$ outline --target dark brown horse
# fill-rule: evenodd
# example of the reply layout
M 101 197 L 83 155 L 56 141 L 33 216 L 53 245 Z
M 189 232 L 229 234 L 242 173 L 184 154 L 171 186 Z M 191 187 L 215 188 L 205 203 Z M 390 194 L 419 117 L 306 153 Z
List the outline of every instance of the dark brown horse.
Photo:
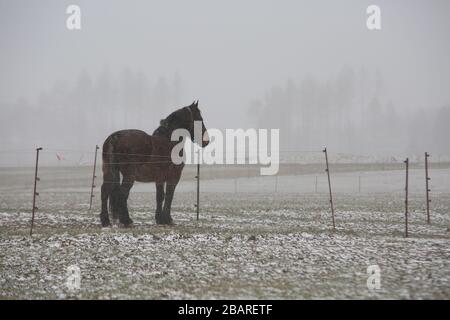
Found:
M 177 129 L 186 129 L 190 134 L 191 140 L 194 141 L 194 121 L 202 121 L 202 136 L 206 131 L 197 101 L 188 106 L 179 109 L 170 114 L 166 119 L 161 120 L 160 125 L 151 135 L 139 130 L 121 130 L 110 135 L 103 144 L 103 181 L 101 192 L 102 210 L 100 216 L 101 223 L 103 227 L 111 226 L 108 211 L 108 199 L 113 221 L 119 219 L 120 225 L 129 226 L 133 223 L 129 215 L 127 204 L 129 193 L 135 181 L 142 182 L 156 182 L 156 200 L 157 204 L 155 218 L 157 224 L 172 224 L 170 209 L 176 186 L 180 179 L 184 163 L 178 164 L 172 163 L 171 154 L 173 147 L 180 141 L 171 141 L 172 132 Z M 207 145 L 209 141 L 202 140 L 202 148 Z M 120 173 L 123 177 L 120 182 Z

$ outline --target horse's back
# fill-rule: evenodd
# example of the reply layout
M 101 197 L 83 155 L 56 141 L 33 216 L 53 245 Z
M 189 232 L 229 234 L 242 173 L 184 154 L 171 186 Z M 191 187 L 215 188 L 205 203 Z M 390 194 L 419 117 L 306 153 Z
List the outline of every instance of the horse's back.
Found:
M 119 161 L 122 163 L 131 162 L 135 163 L 140 162 L 144 163 L 149 161 L 156 162 L 167 161 L 170 156 L 171 144 L 170 140 L 165 137 L 150 135 L 141 130 L 131 129 L 127 130 L 122 130 L 112 133 L 105 141 L 103 145 L 103 159 L 113 159 L 117 162 Z
M 117 131 L 111 134 L 105 141 L 103 145 L 103 154 L 114 154 L 118 155 L 147 154 L 151 153 L 152 145 L 152 140 L 150 135 L 143 131 L 134 129 L 127 130 L 123 130 Z
M 123 130 L 117 131 L 108 136 L 104 142 L 103 147 L 103 151 L 108 150 L 112 147 L 114 148 L 123 147 L 129 147 L 133 144 L 133 140 L 138 142 L 141 143 L 146 140 L 150 137 L 147 133 L 141 130 L 133 129 L 127 129 Z

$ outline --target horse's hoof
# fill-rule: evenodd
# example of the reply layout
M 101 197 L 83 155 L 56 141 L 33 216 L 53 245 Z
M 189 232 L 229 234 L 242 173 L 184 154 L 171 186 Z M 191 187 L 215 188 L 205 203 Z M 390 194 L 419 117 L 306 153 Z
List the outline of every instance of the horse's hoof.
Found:
M 157 212 L 155 215 L 155 218 L 156 224 L 161 225 L 165 224 L 164 221 L 164 215 L 163 217 L 162 213 Z
M 119 221 L 119 226 L 125 228 L 129 228 L 133 227 L 133 220 L 129 218 L 124 221 Z
M 133 223 L 125 224 L 121 223 L 120 222 L 119 227 L 124 228 L 133 228 L 134 226 L 134 224 Z
M 156 223 L 160 225 L 173 225 L 173 221 L 171 217 L 161 216 L 157 218 L 156 219 Z
M 119 225 L 123 228 L 133 228 L 134 226 L 134 224 L 132 220 L 131 222 L 123 223 L 122 223 Z
M 134 226 L 134 224 L 132 223 L 125 224 L 123 223 L 119 223 L 118 226 L 120 228 L 133 228 Z
M 100 218 L 101 224 L 102 227 L 104 228 L 108 227 L 111 227 L 111 223 L 110 223 L 109 219 Z

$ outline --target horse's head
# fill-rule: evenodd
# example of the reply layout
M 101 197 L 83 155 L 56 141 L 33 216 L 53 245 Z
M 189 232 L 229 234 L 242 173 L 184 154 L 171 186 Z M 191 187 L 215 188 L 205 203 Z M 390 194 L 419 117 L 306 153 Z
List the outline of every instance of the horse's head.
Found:
M 194 132 L 194 123 L 197 122 L 201 122 L 202 128 L 202 147 L 208 146 L 209 142 L 209 138 L 206 127 L 205 127 L 203 118 L 202 117 L 201 112 L 198 106 L 198 99 L 195 103 L 195 101 L 189 106 L 183 108 L 182 110 L 187 110 L 188 116 L 188 127 L 185 129 L 189 130 L 191 136 L 191 140 L 194 142 L 195 133 Z
M 194 133 L 195 123 L 197 121 L 201 122 L 202 126 L 202 147 L 208 146 L 209 142 L 209 137 L 200 111 L 198 107 L 198 99 L 195 103 L 195 101 L 189 106 L 184 107 L 179 109 L 172 113 L 165 119 L 161 120 L 161 126 L 166 127 L 170 133 L 171 132 L 176 129 L 182 128 L 187 130 L 190 133 L 191 141 L 196 142 L 194 139 L 195 137 Z

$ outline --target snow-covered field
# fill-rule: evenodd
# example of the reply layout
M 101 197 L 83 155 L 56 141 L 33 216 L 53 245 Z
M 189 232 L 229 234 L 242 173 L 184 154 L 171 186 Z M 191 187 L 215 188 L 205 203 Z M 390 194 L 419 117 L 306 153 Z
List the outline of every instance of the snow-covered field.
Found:
M 326 181 L 323 172 L 275 177 L 232 178 L 202 181 L 200 221 L 195 218 L 195 182 L 187 178 L 180 184 L 175 196 L 172 214 L 176 224 L 170 227 L 154 225 L 154 185 L 138 184 L 133 188 L 129 203 L 135 227 L 128 229 L 115 228 L 101 229 L 99 225 L 99 190 L 97 186 L 93 211 L 88 210 L 90 176 L 88 169 L 41 169 L 34 235 L 29 237 L 32 169 L 0 170 L 0 298 L 40 299 L 49 298 L 135 298 L 151 299 L 204 298 L 272 298 L 276 299 L 335 298 L 450 298 L 450 168 L 431 169 L 432 207 L 430 225 L 426 224 L 423 169 L 411 169 L 410 186 L 410 238 L 404 239 L 404 172 L 400 170 L 332 173 L 332 179 L 336 212 L 336 230 L 332 231 Z M 381 289 L 373 291 L 367 288 L 367 266 L 377 264 L 381 271 Z M 71 290 L 67 287 L 68 267 L 79 266 L 81 273 L 80 289 Z

